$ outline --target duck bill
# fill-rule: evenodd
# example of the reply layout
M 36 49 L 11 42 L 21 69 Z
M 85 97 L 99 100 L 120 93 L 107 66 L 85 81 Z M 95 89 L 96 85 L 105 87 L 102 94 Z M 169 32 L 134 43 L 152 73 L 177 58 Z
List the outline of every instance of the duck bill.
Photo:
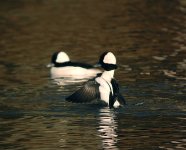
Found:
M 48 68 L 54 67 L 54 64 L 53 63 L 49 63 L 49 64 L 45 66 Z

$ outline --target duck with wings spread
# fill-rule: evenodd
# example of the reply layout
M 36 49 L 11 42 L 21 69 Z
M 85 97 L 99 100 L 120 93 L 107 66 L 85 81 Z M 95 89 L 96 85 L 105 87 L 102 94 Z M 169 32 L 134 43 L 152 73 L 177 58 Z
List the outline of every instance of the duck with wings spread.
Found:
M 121 106 L 125 105 L 126 103 L 124 98 L 121 94 L 119 88 L 119 86 L 117 82 L 114 78 L 114 72 L 116 68 L 117 70 L 116 59 L 116 58 L 112 52 L 104 52 L 100 57 L 99 62 L 98 64 L 104 69 L 103 73 L 98 74 L 96 78 L 91 79 L 85 83 L 85 85 L 71 95 L 66 98 L 66 100 L 71 102 L 78 103 L 87 103 L 91 102 L 95 100 L 100 100 L 105 102 L 108 106 L 110 108 Z

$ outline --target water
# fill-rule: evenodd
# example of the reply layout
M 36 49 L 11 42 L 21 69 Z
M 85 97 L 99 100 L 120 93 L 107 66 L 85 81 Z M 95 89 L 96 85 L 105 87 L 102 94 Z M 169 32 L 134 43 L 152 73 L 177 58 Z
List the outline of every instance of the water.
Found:
M 133 1 L 121 0 L 114 1 L 58 0 L 53 1 L 49 0 L 41 1 L 33 0 L 21 0 L 13 1 L 8 0 L 0 2 L 0 90 L 0 149 L 12 149 L 16 150 L 27 149 L 131 149 L 186 149 L 186 106 L 185 102 L 186 98 L 186 59 L 185 55 L 186 47 L 186 2 L 183 0 L 159 0 L 155 1 L 151 0 L 135 0 Z M 97 62 L 99 56 L 103 51 L 108 50 L 112 51 L 117 57 L 117 61 L 120 66 L 115 75 L 121 86 L 121 90 L 127 101 L 127 106 L 123 109 L 118 109 L 110 110 L 102 106 L 87 104 L 82 105 L 69 103 L 64 100 L 67 95 L 83 84 L 79 83 L 58 85 L 52 81 L 49 76 L 49 71 L 46 65 L 50 60 L 51 54 L 57 50 L 63 50 L 67 52 L 72 60 L 93 63 Z

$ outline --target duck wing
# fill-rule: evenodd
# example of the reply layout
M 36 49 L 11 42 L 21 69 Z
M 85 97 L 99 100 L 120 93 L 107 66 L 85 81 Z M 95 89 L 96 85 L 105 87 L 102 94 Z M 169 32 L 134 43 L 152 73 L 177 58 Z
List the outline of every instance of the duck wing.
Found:
M 66 100 L 71 102 L 78 103 L 85 103 L 90 102 L 96 99 L 100 98 L 99 89 L 100 84 L 98 83 L 93 79 L 94 80 L 89 80 L 84 86 L 75 92 L 71 95 L 66 98 Z
M 126 105 L 126 103 L 125 99 L 120 92 L 119 85 L 115 79 L 112 79 L 111 82 L 113 89 L 113 94 L 114 92 L 113 96 L 114 97 L 110 99 L 109 103 L 110 107 L 114 107 L 113 106 L 116 100 L 119 100 L 117 101 L 121 104 L 120 105 L 124 106 L 122 105 Z
M 113 108 L 114 104 L 116 100 L 116 97 L 113 95 L 112 94 L 110 91 L 109 100 L 109 108 Z

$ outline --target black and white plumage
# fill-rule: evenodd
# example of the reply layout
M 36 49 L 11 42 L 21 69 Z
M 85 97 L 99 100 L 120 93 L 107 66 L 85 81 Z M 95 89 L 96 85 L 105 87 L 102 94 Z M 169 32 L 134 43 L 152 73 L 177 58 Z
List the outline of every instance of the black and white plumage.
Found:
M 51 58 L 51 63 L 46 66 L 51 68 L 50 71 L 51 77 L 53 78 L 68 77 L 80 79 L 83 78 L 88 78 L 95 77 L 97 73 L 99 73 L 102 71 L 96 68 L 92 65 L 84 63 L 76 62 L 72 62 L 69 57 L 65 52 L 61 51 L 54 53 Z
M 100 84 L 98 83 L 93 79 L 91 80 L 89 80 L 85 85 L 70 96 L 65 99 L 72 102 L 80 103 L 84 103 L 89 102 L 93 100 L 98 99 L 100 97 L 99 88 Z
M 99 63 L 104 70 L 104 72 L 96 77 L 88 81 L 84 86 L 68 97 L 65 100 L 77 103 L 85 103 L 90 102 L 96 99 L 101 100 L 108 104 L 109 108 L 117 107 L 121 105 L 125 105 L 125 100 L 123 96 L 122 96 L 120 92 L 118 83 L 117 82 L 114 78 L 114 71 L 117 67 L 116 63 L 116 59 L 112 52 L 104 52 L 100 57 Z

